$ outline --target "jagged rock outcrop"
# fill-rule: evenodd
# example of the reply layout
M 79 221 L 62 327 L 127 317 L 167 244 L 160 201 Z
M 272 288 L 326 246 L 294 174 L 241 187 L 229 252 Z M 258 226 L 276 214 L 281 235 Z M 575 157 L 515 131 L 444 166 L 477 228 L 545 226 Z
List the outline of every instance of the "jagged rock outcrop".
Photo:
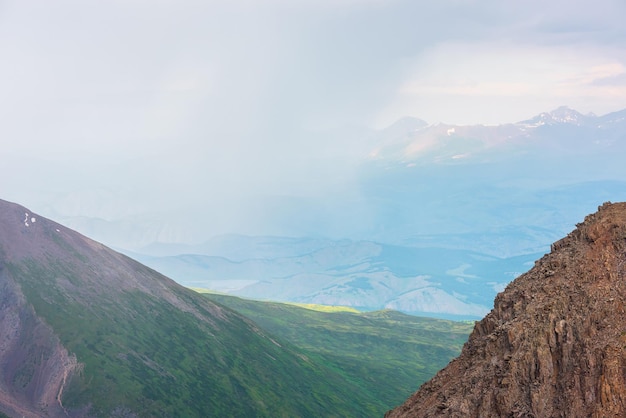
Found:
M 423 386 L 402 405 L 386 414 L 386 418 L 443 416 L 451 417 L 626 417 L 626 203 L 605 203 L 566 237 L 552 245 L 551 252 L 536 262 L 532 269 L 512 282 L 495 300 L 494 309 L 476 325 L 460 356 Z

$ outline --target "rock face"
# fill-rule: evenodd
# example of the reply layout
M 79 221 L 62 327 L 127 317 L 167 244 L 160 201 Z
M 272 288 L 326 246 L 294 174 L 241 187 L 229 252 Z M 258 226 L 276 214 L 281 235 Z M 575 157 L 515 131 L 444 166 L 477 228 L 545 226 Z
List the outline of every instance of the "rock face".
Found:
M 553 244 L 551 252 L 536 262 L 531 270 L 514 281 L 496 297 L 494 308 L 483 320 L 477 323 L 460 356 L 423 386 L 402 405 L 386 414 L 387 418 L 444 416 L 449 417 L 622 417 L 626 415 L 626 203 L 605 203 L 565 238 Z

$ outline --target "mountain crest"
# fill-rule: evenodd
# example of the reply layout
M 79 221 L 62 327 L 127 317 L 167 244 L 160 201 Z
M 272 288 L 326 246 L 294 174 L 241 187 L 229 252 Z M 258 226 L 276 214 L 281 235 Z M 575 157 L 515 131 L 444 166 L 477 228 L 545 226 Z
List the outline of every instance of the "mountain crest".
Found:
M 540 114 L 526 121 L 520 122 L 520 124 L 531 126 L 553 125 L 560 124 L 572 124 L 578 126 L 587 125 L 591 120 L 596 118 L 595 114 L 584 115 L 577 111 L 566 106 L 562 106 L 552 111 L 540 113 Z
M 388 413 L 387 417 L 408 417 L 437 416 L 456 417 L 479 416 L 593 417 L 626 416 L 626 284 L 626 203 L 605 203 L 566 237 L 553 244 L 551 252 L 536 262 L 532 269 L 512 282 L 495 300 L 494 309 L 476 325 L 460 356 L 428 382 L 403 405 Z

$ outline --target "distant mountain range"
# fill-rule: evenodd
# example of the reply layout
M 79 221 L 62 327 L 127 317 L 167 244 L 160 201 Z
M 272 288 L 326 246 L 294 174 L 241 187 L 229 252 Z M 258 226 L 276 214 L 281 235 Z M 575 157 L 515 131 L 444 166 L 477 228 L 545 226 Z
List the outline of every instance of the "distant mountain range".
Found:
M 369 155 L 374 160 L 384 160 L 391 163 L 398 162 L 408 163 L 413 162 L 446 164 L 467 162 L 469 161 L 487 163 L 541 153 L 563 152 L 567 155 L 585 155 L 589 152 L 604 154 L 609 150 L 622 153 L 626 148 L 624 141 L 624 132 L 626 128 L 626 109 L 602 116 L 584 115 L 567 107 L 561 107 L 553 111 L 542 113 L 528 120 L 496 126 L 473 125 L 465 126 L 442 124 L 429 125 L 418 119 L 409 124 L 407 120 L 402 120 L 383 131 L 381 135 L 385 138 Z
M 472 251 L 441 248 L 422 248 L 395 246 L 365 241 L 355 242 L 347 240 L 339 241 L 266 237 L 229 236 L 221 240 L 223 248 L 215 247 L 216 241 L 204 246 L 178 248 L 188 253 L 174 256 L 150 256 L 134 254 L 137 259 L 187 286 L 203 288 L 256 299 L 350 306 L 365 310 L 392 309 L 418 315 L 432 315 L 457 319 L 480 318 L 490 310 L 493 298 L 511 280 L 528 269 L 540 254 L 536 253 L 507 258 L 500 258 Z M 173 247 L 167 246 L 161 251 L 157 245 L 150 248 L 156 253 L 171 251 Z
M 525 125 L 528 127 L 536 127 L 546 125 L 571 124 L 578 126 L 586 126 L 606 130 L 613 129 L 617 124 L 626 125 L 626 109 L 601 116 L 598 116 L 592 113 L 584 115 L 566 106 L 562 106 L 550 112 L 545 112 L 538 115 L 531 119 L 517 123 L 517 125 Z

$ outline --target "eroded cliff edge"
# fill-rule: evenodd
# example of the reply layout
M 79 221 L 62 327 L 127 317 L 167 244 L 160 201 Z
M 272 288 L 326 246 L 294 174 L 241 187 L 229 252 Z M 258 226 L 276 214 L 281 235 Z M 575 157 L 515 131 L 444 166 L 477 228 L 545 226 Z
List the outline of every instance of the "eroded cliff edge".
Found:
M 31 417 L 49 416 L 54 417 L 69 416 L 62 404 L 63 391 L 73 373 L 80 371 L 81 366 L 73 355 L 69 354 L 50 327 L 37 317 L 31 305 L 27 303 L 19 288 L 12 279 L 4 266 L 0 265 L 0 377 L 0 411 L 10 416 Z
M 516 279 L 496 298 L 493 310 L 476 325 L 460 356 L 423 386 L 402 405 L 386 414 L 387 418 L 444 416 L 449 417 L 593 417 L 626 416 L 626 203 L 605 203 L 566 237 L 552 245 L 551 252 L 538 260 L 530 271 Z

